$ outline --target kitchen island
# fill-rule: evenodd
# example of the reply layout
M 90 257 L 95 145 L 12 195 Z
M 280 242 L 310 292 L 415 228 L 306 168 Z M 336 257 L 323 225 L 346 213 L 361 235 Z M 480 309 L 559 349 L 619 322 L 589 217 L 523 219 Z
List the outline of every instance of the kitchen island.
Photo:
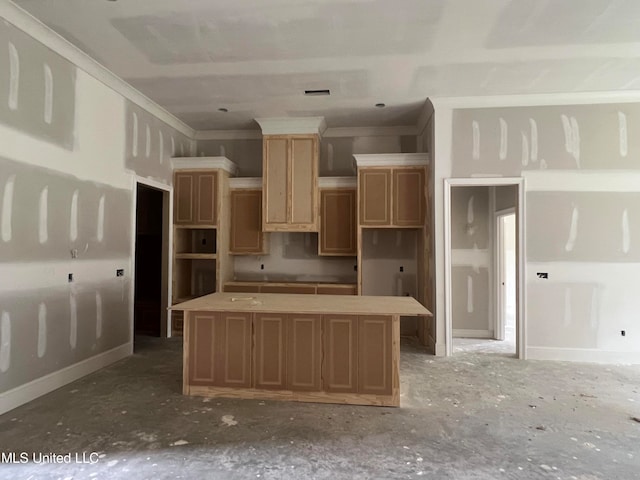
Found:
M 388 406 L 399 406 L 400 316 L 427 316 L 432 314 L 412 297 L 357 296 L 261 293 L 215 293 L 174 305 L 170 309 L 184 311 L 183 393 L 188 395 Z

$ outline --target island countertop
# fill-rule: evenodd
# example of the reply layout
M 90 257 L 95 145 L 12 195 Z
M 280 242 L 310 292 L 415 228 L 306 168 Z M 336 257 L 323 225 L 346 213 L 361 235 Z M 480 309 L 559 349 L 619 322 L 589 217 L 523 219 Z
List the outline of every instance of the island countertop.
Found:
M 356 296 L 334 295 L 288 294 L 254 293 L 249 294 L 241 293 L 229 293 L 217 292 L 174 305 L 169 309 L 182 311 L 239 312 L 276 313 L 323 314 L 382 315 L 405 316 L 429 316 L 433 315 L 425 307 L 412 297 L 390 296 Z

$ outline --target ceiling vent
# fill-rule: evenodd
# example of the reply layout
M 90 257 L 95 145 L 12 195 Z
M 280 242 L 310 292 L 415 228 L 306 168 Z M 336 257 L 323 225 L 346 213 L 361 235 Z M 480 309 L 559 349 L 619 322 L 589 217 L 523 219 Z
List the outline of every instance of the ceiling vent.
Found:
M 321 89 L 317 90 L 305 90 L 305 95 L 308 96 L 321 96 L 330 95 L 330 90 L 328 89 Z

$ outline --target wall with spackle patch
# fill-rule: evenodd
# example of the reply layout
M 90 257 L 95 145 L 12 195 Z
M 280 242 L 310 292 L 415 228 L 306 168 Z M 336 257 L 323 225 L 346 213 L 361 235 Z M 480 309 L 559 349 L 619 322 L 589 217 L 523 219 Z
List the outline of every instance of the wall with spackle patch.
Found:
M 553 105 L 543 105 L 540 99 L 522 97 L 502 100 L 516 106 L 500 106 L 501 99 L 482 100 L 456 99 L 436 101 L 437 143 L 436 148 L 437 182 L 445 178 L 481 176 L 525 177 L 526 346 L 528 358 L 614 362 L 640 362 L 640 344 L 637 340 L 640 302 L 636 286 L 640 273 L 640 137 L 633 134 L 640 124 L 640 102 L 631 98 L 624 103 L 606 103 L 594 94 L 593 104 L 572 104 L 568 97 L 547 100 Z M 443 232 L 442 200 L 438 199 L 436 231 Z M 443 271 L 438 271 L 438 290 L 444 291 Z M 444 320 L 440 318 L 438 340 L 443 341 Z M 548 279 L 537 278 L 537 272 L 548 272 Z M 439 243 L 437 254 L 442 255 L 445 246 Z
M 132 235 L 135 188 L 135 175 L 171 184 L 170 158 L 175 151 L 190 153 L 194 143 L 190 138 L 132 102 L 68 60 L 52 48 L 72 49 L 64 43 L 45 46 L 29 34 L 3 19 L 0 25 L 0 124 L 0 414 L 10 409 L 130 354 L 132 350 Z M 137 135 L 133 134 L 134 115 L 137 119 Z M 124 269 L 125 275 L 117 278 L 116 269 Z M 35 21 L 21 18 L 22 25 Z

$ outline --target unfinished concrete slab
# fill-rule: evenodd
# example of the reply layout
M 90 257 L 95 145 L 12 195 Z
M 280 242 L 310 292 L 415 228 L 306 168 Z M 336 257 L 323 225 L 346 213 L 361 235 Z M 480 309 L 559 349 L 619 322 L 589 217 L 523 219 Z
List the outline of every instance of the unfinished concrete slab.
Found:
M 100 478 L 119 479 L 146 478 L 269 479 L 334 478 L 541 479 L 637 479 L 640 451 L 640 423 L 632 419 L 640 416 L 640 367 L 584 365 L 555 362 L 521 361 L 502 355 L 470 350 L 448 358 L 433 357 L 405 340 L 401 354 L 402 408 L 387 408 L 187 397 L 181 395 L 181 340 L 139 339 L 138 354 L 0 417 L 0 443 L 3 452 L 72 453 L 98 462 L 81 464 L 3 464 L 0 478 Z

